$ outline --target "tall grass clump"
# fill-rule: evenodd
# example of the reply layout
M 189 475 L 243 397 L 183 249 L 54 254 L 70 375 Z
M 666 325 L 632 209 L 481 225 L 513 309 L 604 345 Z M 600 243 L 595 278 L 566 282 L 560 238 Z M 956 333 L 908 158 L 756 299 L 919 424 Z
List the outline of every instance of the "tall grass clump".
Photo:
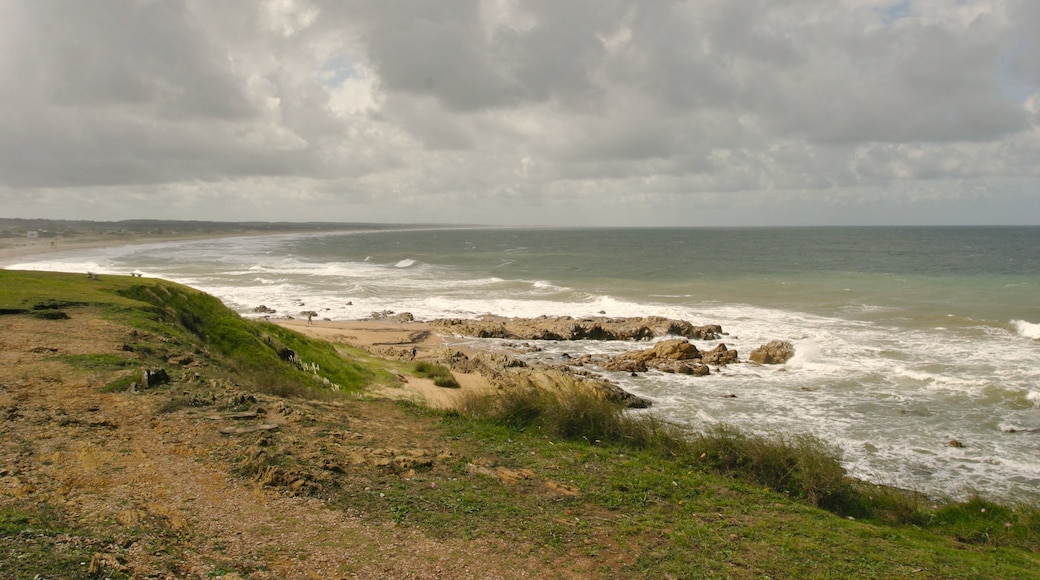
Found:
M 515 388 L 488 394 L 471 394 L 462 398 L 459 404 L 460 412 L 476 417 L 488 419 L 519 431 L 536 430 L 545 435 L 570 440 L 583 440 L 595 445 L 607 444 L 657 452 L 663 455 L 677 457 L 687 454 L 687 443 L 676 427 L 645 414 L 635 415 L 627 414 L 621 404 L 578 390 L 559 392 L 536 388 Z
M 859 496 L 841 463 L 841 450 L 809 434 L 788 435 L 780 434 L 763 435 L 746 433 L 731 426 L 717 425 L 692 437 L 691 444 L 694 454 L 718 471 L 733 475 L 790 495 L 812 505 L 840 512 L 852 510 L 858 504 Z
M 1040 551 L 1040 507 L 1034 503 L 1002 504 L 975 495 L 963 501 L 937 505 L 930 515 L 927 527 L 949 534 L 966 543 L 994 546 L 1012 546 L 1034 551 Z
M 716 471 L 783 493 L 812 505 L 840 512 L 859 511 L 859 495 L 841 464 L 841 451 L 811 435 L 781 435 L 765 436 L 745 433 L 729 426 L 715 426 L 702 433 L 688 434 L 647 414 L 630 414 L 620 404 L 577 390 L 558 392 L 535 388 L 499 391 L 492 395 L 469 395 L 460 402 L 460 411 L 472 416 L 489 419 L 517 430 L 536 430 L 546 435 L 571 440 L 584 440 L 592 444 L 617 445 L 654 452 L 669 458 Z
M 425 378 L 431 379 L 436 386 L 447 388 L 460 388 L 460 385 L 447 367 L 425 361 L 420 361 L 414 364 L 414 373 L 418 376 Z

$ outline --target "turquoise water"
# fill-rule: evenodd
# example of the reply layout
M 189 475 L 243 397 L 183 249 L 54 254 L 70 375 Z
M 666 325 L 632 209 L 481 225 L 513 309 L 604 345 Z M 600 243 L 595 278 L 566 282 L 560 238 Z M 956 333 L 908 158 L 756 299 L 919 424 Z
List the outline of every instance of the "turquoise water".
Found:
M 133 269 L 182 282 L 215 294 L 247 316 L 260 303 L 289 314 L 312 309 L 331 319 L 363 318 L 378 310 L 408 311 L 420 318 L 477 316 L 487 313 L 515 316 L 550 314 L 632 316 L 659 315 L 724 326 L 724 342 L 745 357 L 755 347 L 774 338 L 792 341 L 797 357 L 781 368 L 736 364 L 704 378 L 649 373 L 636 378 L 605 373 L 625 388 L 654 400 L 653 413 L 695 427 L 719 420 L 754 430 L 814 433 L 843 447 L 846 465 L 855 476 L 925 491 L 958 495 L 974 489 L 1004 494 L 1040 492 L 1040 389 L 1040 227 L 964 228 L 484 229 L 405 230 L 227 239 L 108 249 L 57 256 L 18 267 L 125 272 Z M 589 342 L 545 345 L 530 357 L 561 361 L 564 354 L 623 352 L 636 345 Z M 486 340 L 481 346 L 506 349 L 506 345 Z M 951 438 L 965 443 L 963 449 L 949 446 Z

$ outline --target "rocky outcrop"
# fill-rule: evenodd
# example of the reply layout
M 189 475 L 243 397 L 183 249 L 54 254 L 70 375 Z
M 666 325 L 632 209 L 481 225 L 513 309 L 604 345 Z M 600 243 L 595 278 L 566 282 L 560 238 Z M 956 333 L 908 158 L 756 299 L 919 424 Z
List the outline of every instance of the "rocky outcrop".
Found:
M 698 340 L 714 340 L 723 334 L 721 326 L 716 324 L 696 326 L 687 321 L 658 317 L 624 318 L 593 317 L 577 319 L 569 316 L 528 318 L 509 318 L 498 316 L 486 316 L 479 319 L 439 319 L 431 321 L 432 324 L 454 334 L 482 338 L 499 338 L 521 340 L 552 340 L 556 341 L 579 340 L 647 340 L 658 337 L 671 335 Z
M 721 343 L 710 351 L 701 353 L 701 361 L 705 364 L 720 366 L 724 366 L 728 364 L 739 362 L 738 352 L 735 350 L 728 349 L 726 345 Z
M 614 383 L 582 370 L 544 365 L 540 363 L 528 363 L 501 353 L 478 352 L 470 356 L 460 351 L 449 349 L 445 349 L 435 357 L 449 366 L 451 370 L 463 373 L 478 373 L 485 377 L 491 385 L 501 389 L 524 388 L 536 388 L 554 392 L 564 392 L 582 391 L 607 400 L 618 402 L 629 408 L 646 408 L 651 405 L 650 401 L 626 391 Z
M 413 314 L 409 312 L 396 313 L 394 310 L 384 310 L 382 311 L 375 311 L 371 313 L 370 318 L 372 320 L 386 320 L 401 323 L 413 322 L 415 319 Z
M 783 364 L 793 357 L 795 352 L 794 345 L 787 341 L 774 340 L 752 351 L 749 356 L 749 361 L 761 364 Z
M 602 366 L 609 371 L 634 372 L 645 372 L 652 369 L 664 372 L 703 376 L 710 374 L 709 368 L 704 362 L 704 355 L 695 346 L 684 339 L 673 339 L 659 342 L 653 348 L 627 353 L 608 359 Z

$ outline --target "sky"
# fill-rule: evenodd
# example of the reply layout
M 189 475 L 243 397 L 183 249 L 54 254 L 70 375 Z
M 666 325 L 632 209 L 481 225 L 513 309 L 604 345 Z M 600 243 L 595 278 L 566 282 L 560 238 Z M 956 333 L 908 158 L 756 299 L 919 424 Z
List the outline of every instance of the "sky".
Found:
M 1040 2 L 1031 0 L 471 0 L 0 0 L 0 217 L 112 220 L 143 218 L 230 221 L 312 221 L 571 226 L 680 226 L 1040 224 Z

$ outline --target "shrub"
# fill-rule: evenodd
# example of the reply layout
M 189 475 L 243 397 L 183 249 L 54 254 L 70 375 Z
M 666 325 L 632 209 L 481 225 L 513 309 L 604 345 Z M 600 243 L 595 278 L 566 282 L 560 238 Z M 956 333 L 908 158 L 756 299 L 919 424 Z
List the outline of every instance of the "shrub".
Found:
M 747 481 L 782 492 L 811 504 L 836 511 L 849 510 L 860 498 L 840 462 L 840 450 L 810 435 L 785 436 L 781 435 L 766 436 L 746 434 L 734 428 L 720 425 L 698 434 L 684 434 L 675 426 L 663 422 L 649 415 L 628 413 L 620 404 L 577 390 L 558 393 L 536 388 L 516 388 L 490 395 L 470 395 L 461 401 L 459 410 L 474 416 L 488 418 L 518 430 L 537 429 L 547 435 L 573 440 L 584 440 L 592 444 L 610 444 L 651 451 L 677 460 L 703 465 Z
M 948 503 L 937 507 L 931 515 L 928 527 L 935 528 L 954 536 L 962 542 L 987 545 L 1009 545 L 1036 551 L 1040 545 L 1040 508 L 1033 504 L 1006 505 L 987 500 L 975 495 L 963 501 Z
M 792 435 L 776 434 L 766 435 L 748 434 L 727 425 L 718 425 L 691 438 L 692 451 L 718 471 L 737 475 L 757 484 L 787 493 L 810 504 L 837 511 L 844 511 L 856 502 L 857 495 L 841 463 L 841 450 L 809 434 Z
M 434 384 L 439 387 L 452 388 L 459 388 L 460 385 L 447 367 L 425 361 L 420 361 L 414 364 L 414 372 L 417 376 L 425 378 L 432 379 Z
M 686 455 L 686 442 L 677 428 L 648 415 L 633 415 L 626 412 L 621 404 L 578 390 L 570 390 L 558 393 L 534 387 L 509 389 L 492 394 L 471 394 L 462 398 L 459 404 L 460 412 L 476 417 L 489 419 L 517 430 L 537 429 L 547 435 L 573 440 L 584 440 L 592 444 L 615 444 L 637 449 L 652 450 L 672 457 Z

